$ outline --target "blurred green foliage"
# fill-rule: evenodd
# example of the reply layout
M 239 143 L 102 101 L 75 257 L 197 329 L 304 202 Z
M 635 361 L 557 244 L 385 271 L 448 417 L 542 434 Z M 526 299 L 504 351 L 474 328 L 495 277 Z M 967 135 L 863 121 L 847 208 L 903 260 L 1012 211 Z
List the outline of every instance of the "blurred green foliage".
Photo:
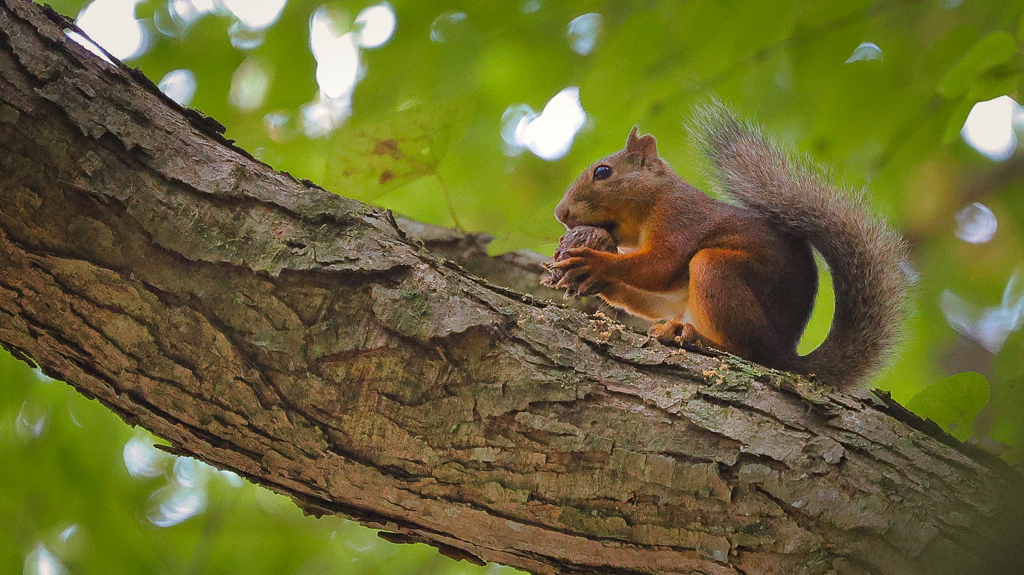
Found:
M 978 414 L 990 400 L 989 384 L 985 377 L 975 372 L 961 372 L 939 381 L 917 394 L 908 402 L 907 407 L 922 417 L 930 419 L 949 431 L 961 441 L 966 440 L 972 435 L 972 426 Z
M 790 0 L 730 1 L 393 1 L 398 26 L 387 44 L 358 52 L 364 73 L 352 94 L 352 116 L 322 139 L 303 136 L 299 110 L 317 97 L 316 66 L 309 44 L 309 17 L 325 0 L 291 0 L 256 48 L 240 51 L 228 41 L 232 17 L 224 10 L 201 17 L 174 37 L 157 33 L 152 18 L 168 15 L 166 0 L 142 0 L 135 13 L 150 30 L 148 51 L 130 62 L 156 82 L 175 69 L 191 69 L 198 82 L 192 106 L 224 123 L 228 136 L 272 166 L 321 184 L 334 192 L 396 210 L 415 219 L 494 234 L 493 252 L 524 248 L 551 253 L 562 230 L 551 213 L 566 186 L 593 160 L 620 148 L 631 125 L 658 136 L 660 152 L 683 176 L 706 188 L 705 167 L 686 136 L 685 123 L 694 105 L 714 95 L 760 123 L 784 145 L 821 161 L 852 188 L 868 187 L 872 204 L 904 232 L 913 245 L 913 266 L 921 279 L 903 353 L 876 384 L 962 438 L 996 451 L 1012 464 L 1024 461 L 1024 340 L 1013 312 L 1021 292 L 1007 283 L 1024 261 L 1024 161 L 1017 157 L 998 163 L 974 151 L 959 134 L 975 103 L 1007 94 L 1020 100 L 1024 6 L 1019 2 Z M 0 569 L 17 573 L 40 541 L 75 572 L 290 573 L 455 573 L 481 570 L 441 558 L 429 548 L 386 544 L 361 527 L 335 519 L 305 520 L 292 505 L 251 486 L 235 487 L 215 473 L 209 481 L 209 506 L 204 513 L 166 529 L 146 521 L 151 496 L 173 477 L 135 479 L 126 473 L 121 450 L 134 433 L 99 406 L 4 356 L 0 365 Z M 527 151 L 511 156 L 501 137 L 503 113 L 517 103 L 539 111 L 559 91 L 577 85 L 587 120 L 566 157 L 548 162 Z M 240 110 L 228 101 L 233 76 L 244 62 L 255 63 L 269 74 L 269 92 L 256 109 Z M 999 224 L 990 242 L 970 243 L 956 238 L 955 214 L 975 201 L 989 207 Z M 601 14 L 595 49 L 584 56 L 571 49 L 567 23 L 586 12 Z M 803 350 L 824 338 L 832 308 L 825 288 Z M 341 28 L 357 29 L 352 20 L 372 1 L 326 2 Z M 863 41 L 878 45 L 882 58 L 846 62 Z M 74 17 L 86 3 L 82 0 L 52 1 L 60 12 Z M 942 302 L 959 301 L 959 324 L 943 312 Z M 43 413 L 48 421 L 37 438 L 30 424 Z M 1001 324 L 1005 342 L 982 336 Z M 80 527 L 63 542 L 60 534 L 72 524 Z M 445 41 L 431 40 L 432 25 Z M 1002 313 L 1003 324 L 984 323 Z

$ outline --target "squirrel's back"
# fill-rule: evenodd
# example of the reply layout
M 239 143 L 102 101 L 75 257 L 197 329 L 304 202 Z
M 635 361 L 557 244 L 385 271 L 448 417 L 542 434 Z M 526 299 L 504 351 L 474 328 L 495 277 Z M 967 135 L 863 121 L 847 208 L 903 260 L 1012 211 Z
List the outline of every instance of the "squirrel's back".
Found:
M 902 238 L 881 219 L 870 214 L 861 195 L 841 191 L 823 181 L 815 169 L 803 163 L 791 161 L 754 128 L 740 122 L 722 105 L 715 102 L 700 111 L 695 131 L 715 169 L 725 192 L 741 204 L 761 214 L 770 224 L 807 241 L 822 255 L 832 275 L 836 305 L 831 328 L 825 342 L 808 355 L 798 358 L 795 371 L 815 376 L 840 388 L 856 385 L 882 367 L 891 356 L 901 336 L 910 281 L 904 267 L 908 247 Z

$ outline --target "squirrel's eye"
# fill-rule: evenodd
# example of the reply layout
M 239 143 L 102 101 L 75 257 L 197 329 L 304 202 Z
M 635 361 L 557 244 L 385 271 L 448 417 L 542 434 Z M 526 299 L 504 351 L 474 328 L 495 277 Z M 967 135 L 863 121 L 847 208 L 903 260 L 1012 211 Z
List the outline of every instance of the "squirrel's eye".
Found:
M 594 180 L 602 180 L 606 179 L 612 175 L 612 168 L 606 165 L 601 165 L 596 167 L 593 174 Z

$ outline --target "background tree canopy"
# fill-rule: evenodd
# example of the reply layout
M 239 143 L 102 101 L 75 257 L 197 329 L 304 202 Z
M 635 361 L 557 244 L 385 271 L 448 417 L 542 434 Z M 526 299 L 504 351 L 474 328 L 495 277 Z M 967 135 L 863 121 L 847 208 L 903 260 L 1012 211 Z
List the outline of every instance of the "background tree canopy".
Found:
M 184 0 L 65 0 L 52 3 L 110 51 L 138 68 L 173 98 L 224 123 L 227 135 L 264 162 L 341 194 L 426 222 L 493 234 L 492 253 L 525 248 L 551 254 L 562 230 L 551 213 L 566 186 L 593 160 L 620 148 L 631 125 L 658 136 L 661 154 L 685 177 L 707 189 L 704 167 L 684 129 L 693 106 L 714 95 L 765 126 L 779 141 L 830 166 L 838 181 L 867 189 L 872 201 L 913 243 L 913 271 L 921 278 L 907 343 L 895 365 L 874 383 L 921 415 L 1016 464 L 1024 460 L 1024 282 L 1024 160 L 1014 153 L 1024 114 L 1016 102 L 1023 72 L 1024 8 L 1020 3 L 931 0 L 924 2 L 555 2 L 551 1 L 371 2 Z M 175 458 L 154 449 L 152 436 L 131 429 L 104 409 L 3 354 L 0 364 L 0 564 L 5 572 L 202 573 L 444 573 L 499 572 L 450 561 L 426 546 L 396 546 L 377 539 L 372 531 L 334 518 L 306 519 L 288 500 L 186 458 Z M 826 288 L 803 345 L 805 352 L 823 339 L 832 309 Z

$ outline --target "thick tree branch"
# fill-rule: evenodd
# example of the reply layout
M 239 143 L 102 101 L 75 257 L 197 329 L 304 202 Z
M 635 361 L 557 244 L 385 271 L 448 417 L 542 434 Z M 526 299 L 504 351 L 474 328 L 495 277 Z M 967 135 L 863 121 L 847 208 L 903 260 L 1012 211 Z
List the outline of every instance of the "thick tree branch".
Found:
M 534 284 L 538 270 L 522 257 L 487 258 L 474 238 L 398 222 L 389 213 L 331 194 L 266 167 L 225 140 L 214 122 L 176 106 L 137 73 L 102 62 L 66 38 L 64 19 L 25 0 L 1 0 L 0 19 L 0 344 L 172 443 L 174 450 L 235 471 L 293 498 L 310 513 L 347 515 L 392 533 L 390 539 L 426 541 L 457 555 L 513 565 L 540 573 L 613 571 L 647 573 L 973 573 L 1010 564 L 1019 510 L 1016 476 L 998 461 L 973 456 L 900 409 L 875 397 L 857 398 L 729 358 L 715 358 L 669 349 L 617 324 L 490 284 L 432 255 L 412 235 L 453 256 L 477 273 L 520 289 Z

